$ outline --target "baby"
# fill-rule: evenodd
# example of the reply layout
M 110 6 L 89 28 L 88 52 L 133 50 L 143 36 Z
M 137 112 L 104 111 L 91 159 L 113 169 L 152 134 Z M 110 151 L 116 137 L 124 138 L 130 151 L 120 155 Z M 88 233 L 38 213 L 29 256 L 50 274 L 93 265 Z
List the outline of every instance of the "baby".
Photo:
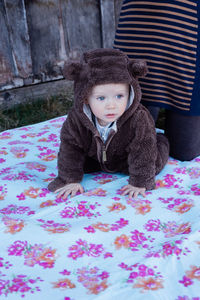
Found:
M 127 56 L 119 50 L 101 48 L 84 53 L 80 61 L 72 61 L 66 62 L 64 69 L 64 75 L 66 79 L 74 81 L 74 104 L 67 117 L 61 130 L 61 142 L 58 157 L 58 175 L 48 186 L 49 190 L 58 193 L 58 197 L 67 198 L 69 195 L 74 196 L 77 192 L 84 193 L 81 183 L 84 173 L 100 171 L 109 172 L 120 172 L 129 175 L 129 179 L 128 184 L 123 187 L 123 195 L 129 195 L 129 197 L 136 197 L 140 194 L 145 197 L 145 190 L 150 190 L 155 188 L 155 175 L 161 171 L 167 162 L 169 155 L 169 144 L 167 139 L 162 133 L 156 134 L 154 122 L 148 110 L 140 103 L 141 97 L 141 89 L 138 81 L 138 77 L 145 76 L 147 72 L 147 68 L 146 63 L 142 60 L 129 60 Z

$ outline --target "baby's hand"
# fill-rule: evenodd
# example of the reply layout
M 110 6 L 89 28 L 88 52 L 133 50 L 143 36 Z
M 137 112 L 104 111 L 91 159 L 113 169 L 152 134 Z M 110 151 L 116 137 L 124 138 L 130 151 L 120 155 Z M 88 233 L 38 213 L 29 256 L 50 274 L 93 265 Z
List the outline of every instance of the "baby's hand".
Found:
M 129 199 L 131 199 L 133 196 L 133 198 L 137 198 L 138 194 L 141 194 L 144 198 L 145 196 L 145 194 L 146 188 L 141 188 L 133 186 L 129 184 L 125 186 L 120 190 L 124 191 L 122 195 L 127 195 L 127 194 L 129 195 Z
M 83 193 L 84 191 L 84 190 L 81 184 L 79 183 L 71 183 L 66 185 L 61 188 L 57 189 L 54 193 L 60 193 L 57 195 L 57 199 L 58 198 L 62 196 L 63 199 L 66 199 L 70 194 L 72 198 L 73 197 L 75 196 L 77 192 Z

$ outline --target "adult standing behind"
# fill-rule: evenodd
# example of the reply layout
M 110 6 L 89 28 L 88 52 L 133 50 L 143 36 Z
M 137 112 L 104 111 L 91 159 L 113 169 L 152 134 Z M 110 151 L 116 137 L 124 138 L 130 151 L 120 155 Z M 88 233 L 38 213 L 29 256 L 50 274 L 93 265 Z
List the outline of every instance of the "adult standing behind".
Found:
M 165 131 L 170 143 L 170 155 L 175 158 L 181 160 L 190 160 L 200 155 L 200 30 L 199 26 L 200 6 L 199 1 L 193 0 L 169 0 L 165 1 L 153 0 L 124 0 L 122 4 L 119 20 L 114 43 L 114 48 L 122 50 L 131 58 L 141 58 L 147 61 L 149 72 L 146 77 L 139 79 L 143 94 L 142 99 L 143 104 L 149 109 L 156 122 L 160 106 L 165 108 Z

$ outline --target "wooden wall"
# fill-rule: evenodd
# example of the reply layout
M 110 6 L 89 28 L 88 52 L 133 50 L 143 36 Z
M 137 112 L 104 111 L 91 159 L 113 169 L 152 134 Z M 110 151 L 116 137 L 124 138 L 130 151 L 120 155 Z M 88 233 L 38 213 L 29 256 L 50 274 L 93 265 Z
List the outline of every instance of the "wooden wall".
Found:
M 21 87 L 38 83 L 51 81 L 57 79 L 62 78 L 61 71 L 64 60 L 68 57 L 70 52 L 90 49 L 101 47 L 112 47 L 116 27 L 122 0 L 0 0 L 0 91 L 4 91 L 12 88 Z

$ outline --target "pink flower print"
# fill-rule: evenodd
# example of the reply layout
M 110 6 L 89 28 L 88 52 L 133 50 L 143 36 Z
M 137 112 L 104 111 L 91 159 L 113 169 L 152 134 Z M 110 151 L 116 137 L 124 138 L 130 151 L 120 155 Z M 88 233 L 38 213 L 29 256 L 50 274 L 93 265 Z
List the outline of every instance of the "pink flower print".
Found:
M 35 188 L 31 186 L 29 189 L 24 191 L 24 194 L 27 196 L 31 198 L 37 198 L 39 194 L 39 188 Z
M 131 237 L 132 241 L 130 243 L 131 250 L 134 251 L 138 251 L 139 249 L 137 248 L 148 248 L 148 246 L 145 242 L 147 241 L 147 239 L 144 234 L 145 233 L 140 232 L 137 230 L 136 230 L 132 232 L 131 231 L 132 235 Z
M 104 253 L 104 257 L 105 259 L 111 257 L 113 257 L 113 254 L 109 252 L 105 252 L 107 253 Z
M 177 224 L 176 222 L 168 222 L 164 224 L 162 229 L 165 234 L 165 237 L 171 237 L 182 234 L 189 234 L 191 231 L 191 227 L 190 223 L 186 222 L 188 223 Z
M 89 233 L 95 233 L 96 231 L 93 226 L 87 226 L 89 227 L 84 227 L 85 230 Z
M 50 134 L 48 137 L 44 137 L 38 140 L 38 142 L 57 142 L 58 138 L 58 135 L 54 134 Z M 42 133 L 44 134 L 48 131 L 44 132 Z
M 8 255 L 20 256 L 24 254 L 23 253 L 28 247 L 28 243 L 26 241 L 22 242 L 24 241 L 15 241 L 8 249 Z
M 172 255 L 173 251 L 173 245 L 172 247 L 170 243 L 167 243 L 163 245 L 163 251 L 164 255 L 169 256 L 167 255 Z
M 27 199 L 26 198 L 24 193 L 20 193 L 22 194 L 15 196 L 17 197 L 19 201 Z
M 53 288 L 57 288 L 68 289 L 72 289 L 76 287 L 77 286 L 68 279 L 69 278 L 63 278 L 65 279 L 61 279 L 56 282 L 51 283 L 53 284 Z M 69 299 L 71 298 L 65 297 Z
M 7 193 L 7 189 L 6 185 L 2 185 L 1 187 L 0 185 L 0 201 L 5 199 L 5 197 Z
M 37 261 L 40 266 L 43 266 L 43 268 L 53 268 L 54 266 L 56 256 L 55 253 L 56 255 L 56 250 L 51 248 L 51 247 L 47 248 L 44 248 L 43 250 L 37 258 Z
M 126 209 L 126 206 L 118 202 L 116 203 L 114 203 L 110 206 L 108 206 L 109 210 L 109 212 L 114 212 L 112 211 L 119 212 Z
M 78 281 L 88 290 L 90 294 L 94 294 L 96 295 L 108 288 L 108 285 L 107 280 L 109 277 L 109 273 L 105 271 L 104 271 L 100 273 L 100 272 L 99 268 L 95 267 L 90 269 L 86 269 L 84 266 L 82 269 L 78 269 L 77 271 L 78 275 Z
M 110 231 L 110 227 L 109 224 L 99 222 L 93 225 L 94 228 L 99 230 L 103 232 L 107 232 Z
M 88 196 L 92 196 L 105 197 L 107 193 L 107 191 L 100 188 L 97 188 L 95 189 L 84 193 L 84 195 Z
M 22 147 L 12 147 L 10 151 L 14 154 L 16 158 L 24 158 L 29 150 L 29 149 Z
M 200 300 L 200 298 L 198 297 L 194 297 L 190 298 L 187 296 L 178 296 L 178 298 L 174 300 Z
M 66 269 L 62 270 L 64 271 L 58 272 L 61 274 L 67 276 L 71 274 L 71 272 Z
M 93 233 L 97 231 L 95 230 L 99 230 L 103 232 L 116 231 L 117 231 L 124 227 L 128 225 L 128 220 L 126 220 L 122 218 L 119 219 L 121 220 L 116 221 L 116 223 L 110 225 L 108 224 L 99 222 L 95 224 L 93 224 L 89 226 L 84 228 L 89 233 Z
M 11 133 L 7 132 L 4 132 L 0 134 L 0 141 L 2 138 L 2 140 L 6 139 L 10 139 L 13 135 Z
M 172 165 L 178 165 L 179 161 L 178 163 L 178 160 L 176 160 L 170 157 L 168 160 L 167 164 Z
M 159 200 L 163 203 L 164 203 L 168 204 L 167 209 L 171 210 L 178 213 L 182 214 L 190 210 L 194 205 L 194 201 L 192 199 L 184 198 L 175 198 L 171 197 L 166 199 L 164 198 L 159 197 L 158 200 Z
M 138 272 L 131 272 L 129 276 L 129 281 L 128 282 L 133 282 L 132 278 L 133 279 L 134 279 L 138 277 L 139 276 Z M 131 281 L 130 280 L 131 278 Z
M 188 271 L 186 271 L 187 278 L 188 277 L 191 279 L 196 279 L 200 281 L 200 267 L 194 266 L 190 266 L 190 270 Z
M 120 201 L 122 199 L 118 197 L 113 197 L 112 199 L 116 201 Z
M 115 175 L 110 174 L 106 174 L 98 173 L 100 174 L 96 176 L 92 179 L 96 181 L 97 181 L 98 184 L 105 184 L 109 182 L 111 182 L 117 179 L 118 177 Z
M 183 279 L 179 281 L 179 282 L 185 286 L 186 287 L 187 287 L 193 284 L 193 281 L 189 278 L 185 276 L 183 276 Z
M 176 183 L 179 181 L 180 182 L 183 180 L 177 179 L 176 179 L 174 175 L 170 174 L 166 174 L 164 177 L 164 180 L 157 180 L 156 183 L 156 188 L 162 188 L 160 187 L 168 188 L 175 187 L 173 188 L 177 188 L 180 186 Z
M 13 266 L 10 262 L 9 264 L 9 261 L 4 261 L 4 258 L 0 257 L 0 268 L 3 268 L 8 269 Z
M 191 190 L 193 194 L 197 196 L 200 195 L 200 185 L 196 184 L 195 184 L 191 186 Z
M 154 270 L 150 268 L 148 268 L 147 271 L 147 275 L 153 276 L 154 274 Z
M 92 244 L 88 244 L 87 241 L 80 239 L 76 242 L 76 244 L 71 246 L 69 249 L 70 253 L 69 251 L 68 257 L 73 258 L 71 259 L 75 260 L 78 258 L 83 256 L 84 255 L 97 257 L 101 255 L 104 251 L 104 250 L 103 246 L 99 244 L 100 245 Z
M 7 155 L 9 153 L 6 150 L 3 150 L 3 147 L 2 150 L 0 150 L 0 155 Z M 6 149 L 6 148 L 5 149 Z
M 174 211 L 180 214 L 182 214 L 188 212 L 194 205 L 194 204 L 193 200 L 191 200 L 187 199 L 185 203 L 183 203 L 180 205 L 176 207 L 175 207 Z
M 7 180 L 12 181 L 21 180 L 25 182 L 29 180 L 30 181 L 35 181 L 34 177 L 36 176 L 29 174 L 24 171 L 23 171 L 16 173 L 7 175 L 1 178 L 4 180 Z
M 0 155 L 8 155 L 8 152 L 4 150 L 0 150 Z M 6 160 L 4 158 L 0 158 L 0 163 L 4 163 Z
M 187 172 L 187 168 L 185 167 L 181 168 L 175 168 L 173 171 L 178 174 L 185 174 L 186 176 Z
M 13 141 L 8 142 L 9 145 L 16 145 L 19 144 L 17 145 L 21 144 L 25 144 L 32 145 L 34 144 L 28 141 L 15 140 Z
M 49 149 L 48 148 L 45 152 L 41 152 L 39 156 L 38 157 L 43 160 L 46 161 L 51 161 L 56 159 L 57 157 L 57 152 L 53 150 Z
M 147 200 L 142 200 L 128 199 L 127 202 L 127 204 L 129 204 L 136 209 L 136 213 L 139 214 L 145 215 L 147 213 L 151 211 L 152 207 L 150 206 L 151 202 Z
M 24 221 L 20 219 L 16 219 L 10 218 L 6 216 L 2 218 L 2 220 L 4 224 L 7 228 L 5 232 L 8 233 L 14 234 L 21 231 L 24 227 L 25 225 Z
M 20 138 L 26 139 L 28 137 L 32 138 L 36 137 L 36 133 L 28 133 L 20 136 L 22 137 Z
M 2 168 L 0 171 L 0 175 L 2 175 L 9 174 L 12 169 L 10 168 Z
M 122 218 L 119 218 L 121 219 L 115 222 L 117 223 L 112 224 L 110 228 L 111 231 L 117 231 L 122 228 L 128 225 L 129 221 Z
M 104 250 L 103 246 L 99 244 L 100 245 L 93 244 L 89 244 L 89 248 L 87 254 L 89 256 L 97 257 L 101 255 L 101 254 Z
M 49 121 L 49 123 L 56 125 L 53 123 L 62 123 L 58 125 L 62 126 L 61 125 L 66 119 L 66 117 L 60 117 Z
M 52 268 L 54 265 L 56 257 L 56 250 L 51 248 L 52 247 L 46 248 L 45 247 L 45 246 L 41 244 L 29 245 L 26 241 L 24 242 L 20 241 L 16 241 L 9 247 L 8 251 L 8 255 L 21 256 L 23 255 L 25 260 L 24 264 L 30 267 L 32 267 L 36 264 L 40 265 L 41 266 L 46 269 L 47 268 Z
M 71 218 L 75 217 L 76 213 L 76 211 L 75 207 L 68 207 L 64 208 L 60 213 L 60 216 L 63 218 Z
M 160 230 L 161 226 L 161 223 L 159 219 L 155 220 L 150 220 L 144 225 L 146 226 L 144 226 L 147 231 L 153 231 L 157 232 L 155 231 L 159 232 L 161 229 Z
M 180 245 L 182 244 L 182 240 L 176 240 L 173 242 L 166 242 L 162 244 L 162 248 L 156 252 L 148 252 L 148 254 L 144 257 L 158 257 L 158 258 L 162 256 L 164 258 L 168 257 L 169 256 L 175 255 L 177 259 L 180 259 L 180 255 L 185 255 L 190 252 L 192 252 L 187 248 L 180 248 L 179 244 Z
M 137 281 L 133 286 L 135 288 L 140 288 L 142 289 L 142 293 L 143 292 L 150 290 L 153 291 L 163 288 L 162 280 L 159 278 L 153 278 L 151 277 L 147 278 L 143 278 L 139 277 Z
M 40 226 L 46 230 L 47 232 L 52 233 L 63 233 L 69 231 L 69 230 L 71 226 L 70 224 L 65 224 L 57 223 L 52 220 L 53 221 L 47 220 L 49 221 L 45 221 L 41 219 L 38 219 L 38 222 L 43 223 Z
M 108 278 L 109 277 L 109 273 L 105 271 L 104 271 L 99 275 L 97 276 L 103 280 Z
M 123 263 L 122 263 L 118 266 L 120 267 L 125 271 L 130 271 L 129 277 L 126 280 L 127 283 L 134 283 L 133 287 L 136 288 L 142 288 L 142 293 L 146 290 L 156 290 L 162 288 L 163 288 L 162 283 L 162 277 L 159 272 L 157 273 L 151 268 L 150 268 L 143 264 L 136 264 L 129 266 Z
M 96 202 L 96 203 L 92 205 L 86 201 L 82 201 L 78 202 L 78 207 L 72 207 L 68 206 L 63 209 L 60 213 L 61 217 L 63 218 L 86 217 L 90 218 L 93 217 L 100 216 L 100 214 L 101 213 L 93 211 L 100 205 Z
M 26 168 L 30 170 L 36 170 L 40 172 L 45 172 L 45 171 L 47 167 L 45 165 L 35 162 L 27 162 L 26 164 Z
M 114 242 L 116 249 L 119 249 L 123 247 L 125 248 L 129 248 L 130 246 L 130 240 L 128 236 L 124 234 L 121 235 L 117 237 L 116 238 Z
M 20 275 L 14 275 L 12 280 L 1 280 L 0 285 L 0 295 L 8 296 L 8 294 L 14 294 L 12 293 L 21 294 L 21 298 L 25 296 L 25 293 L 31 292 L 31 295 L 32 293 L 40 291 L 40 288 L 37 286 L 32 286 L 34 285 L 39 281 L 44 281 L 39 277 L 38 277 L 35 279 L 30 279 L 32 278 L 25 276 L 27 275 L 22 275 L 18 274 Z
M 46 248 L 42 245 L 35 244 L 34 246 L 30 245 L 28 250 L 25 254 L 24 252 L 25 263 L 24 264 L 30 267 L 32 267 L 36 264 L 37 264 L 43 267 L 44 269 L 49 268 L 53 268 L 55 261 L 55 257 L 56 251 L 55 249 L 47 248 Z
M 200 168 L 196 167 L 191 167 L 193 168 L 188 168 L 187 171 L 191 179 L 199 178 L 200 176 Z

